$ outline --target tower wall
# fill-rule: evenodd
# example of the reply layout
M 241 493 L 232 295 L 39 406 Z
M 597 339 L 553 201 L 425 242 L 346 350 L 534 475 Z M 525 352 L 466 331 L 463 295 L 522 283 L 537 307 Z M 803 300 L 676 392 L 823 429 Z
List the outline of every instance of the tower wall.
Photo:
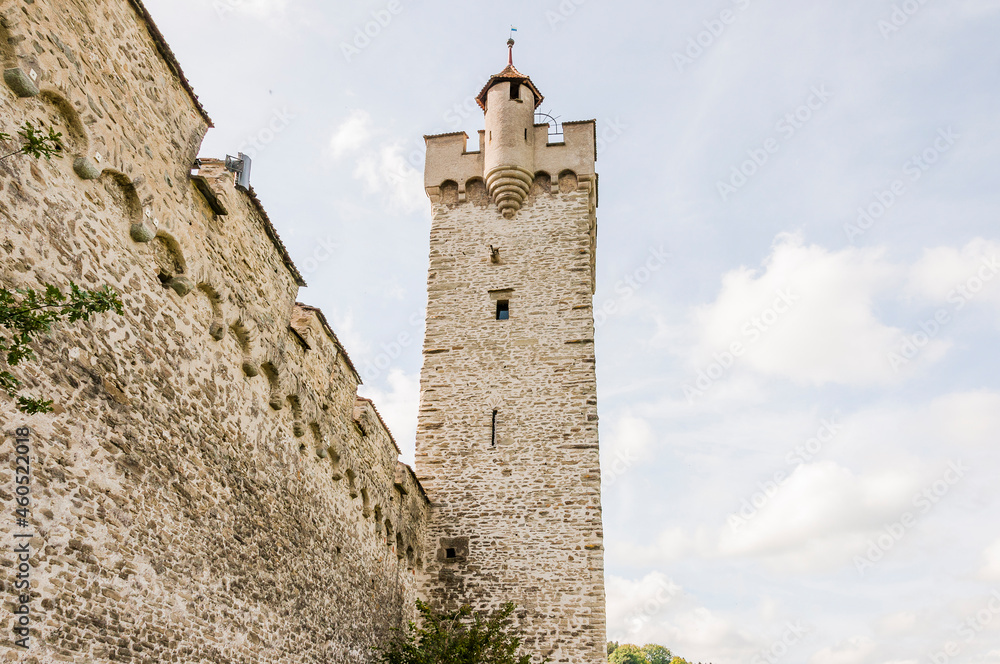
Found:
M 533 126 L 533 162 L 548 169 L 533 174 L 529 197 L 513 219 L 506 219 L 482 189 L 483 155 L 465 152 L 464 134 L 428 137 L 426 183 L 433 210 L 427 316 L 415 469 L 432 502 L 422 593 L 441 607 L 470 604 L 477 609 L 491 609 L 511 600 L 521 608 L 518 614 L 529 648 L 558 662 L 586 664 L 605 661 L 605 609 L 592 294 L 596 227 L 595 123 L 568 124 L 565 144 L 546 145 L 547 126 Z M 497 300 L 509 301 L 509 320 L 497 320 Z

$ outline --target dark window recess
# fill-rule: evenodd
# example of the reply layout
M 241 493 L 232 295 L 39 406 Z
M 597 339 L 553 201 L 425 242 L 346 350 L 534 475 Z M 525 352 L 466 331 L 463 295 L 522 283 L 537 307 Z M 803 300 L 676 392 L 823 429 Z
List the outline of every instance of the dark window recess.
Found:
M 520 84 L 516 82 L 511 82 L 510 89 L 510 99 L 516 100 L 520 98 Z
M 508 320 L 510 316 L 509 307 L 509 300 L 497 300 L 496 317 L 497 320 Z
M 494 409 L 492 412 L 492 424 L 491 443 L 491 447 L 496 448 L 496 430 L 498 410 Z
M 453 559 L 457 557 L 456 554 L 456 549 L 454 548 L 447 548 L 445 554 L 446 552 L 446 558 L 449 559 Z
M 524 131 L 524 135 L 526 142 L 528 139 L 528 132 L 527 127 Z

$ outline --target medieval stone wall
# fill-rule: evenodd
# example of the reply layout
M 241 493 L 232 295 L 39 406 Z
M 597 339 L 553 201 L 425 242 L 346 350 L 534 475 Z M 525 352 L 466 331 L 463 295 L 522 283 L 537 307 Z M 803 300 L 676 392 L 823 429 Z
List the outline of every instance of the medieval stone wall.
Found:
M 32 588 L 33 628 L 30 651 L 16 648 L 7 625 L 0 633 L 0 662 L 371 662 L 371 649 L 411 615 L 430 504 L 371 402 L 357 397 L 358 374 L 319 310 L 295 303 L 302 281 L 255 195 L 236 189 L 222 162 L 207 160 L 192 174 L 195 156 L 210 123 L 138 0 L 6 0 L 0 4 L 0 49 L 7 85 L 0 87 L 0 130 L 12 134 L 24 121 L 55 128 L 67 138 L 67 155 L 48 161 L 19 156 L 0 163 L 0 286 L 111 285 L 125 301 L 125 315 L 105 314 L 55 331 L 37 343 L 38 361 L 17 368 L 30 394 L 54 398 L 55 414 L 26 417 L 0 396 L 0 502 L 13 505 L 15 427 L 29 425 L 33 432 Z M 9 546 L 14 521 L 0 517 L 3 622 L 11 615 L 13 555 Z
M 470 604 L 477 609 L 492 609 L 509 600 L 519 605 L 518 619 L 533 650 L 558 662 L 590 664 L 606 661 L 603 556 L 593 314 L 593 259 L 596 246 L 596 177 L 594 173 L 594 124 L 568 125 L 566 144 L 546 145 L 546 127 L 537 127 L 535 161 L 553 170 L 536 172 L 530 195 L 513 219 L 505 219 L 485 192 L 481 153 L 466 153 L 464 134 L 429 137 L 425 180 L 433 208 L 426 329 L 416 450 L 416 472 L 433 499 L 422 592 L 441 607 Z M 497 319 L 497 301 L 508 302 L 509 319 Z

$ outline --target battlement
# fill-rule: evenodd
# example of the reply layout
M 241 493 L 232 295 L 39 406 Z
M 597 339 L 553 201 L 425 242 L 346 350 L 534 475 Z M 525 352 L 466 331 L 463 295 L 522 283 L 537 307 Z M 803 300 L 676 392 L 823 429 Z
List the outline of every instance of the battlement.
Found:
M 424 176 L 425 190 L 432 203 L 459 203 L 482 200 L 479 183 L 483 183 L 481 190 L 485 192 L 485 158 L 487 138 L 485 130 L 479 130 L 479 151 L 471 152 L 467 150 L 468 134 L 464 132 L 425 136 L 426 156 Z M 563 123 L 564 141 L 549 143 L 549 124 L 534 124 L 533 132 L 535 180 L 542 186 L 545 181 L 556 182 L 569 175 L 576 178 L 579 188 L 584 191 L 593 191 L 596 199 L 597 178 L 596 173 L 596 119 Z

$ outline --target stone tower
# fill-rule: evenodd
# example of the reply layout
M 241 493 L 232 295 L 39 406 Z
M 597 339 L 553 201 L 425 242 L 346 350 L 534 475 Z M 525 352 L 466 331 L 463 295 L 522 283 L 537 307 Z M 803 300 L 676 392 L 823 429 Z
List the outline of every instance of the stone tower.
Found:
M 432 204 L 427 318 L 415 469 L 433 504 L 422 580 L 423 596 L 441 608 L 468 604 L 477 609 L 492 609 L 509 600 L 517 604 L 527 646 L 559 663 L 590 664 L 607 660 L 593 313 L 597 193 L 595 121 L 564 123 L 562 136 L 550 136 L 550 126 L 533 122 L 543 96 L 529 78 L 514 68 L 511 55 L 506 68 L 487 82 L 477 99 L 486 116 L 477 151 L 469 152 L 465 132 L 426 137 L 425 187 Z

